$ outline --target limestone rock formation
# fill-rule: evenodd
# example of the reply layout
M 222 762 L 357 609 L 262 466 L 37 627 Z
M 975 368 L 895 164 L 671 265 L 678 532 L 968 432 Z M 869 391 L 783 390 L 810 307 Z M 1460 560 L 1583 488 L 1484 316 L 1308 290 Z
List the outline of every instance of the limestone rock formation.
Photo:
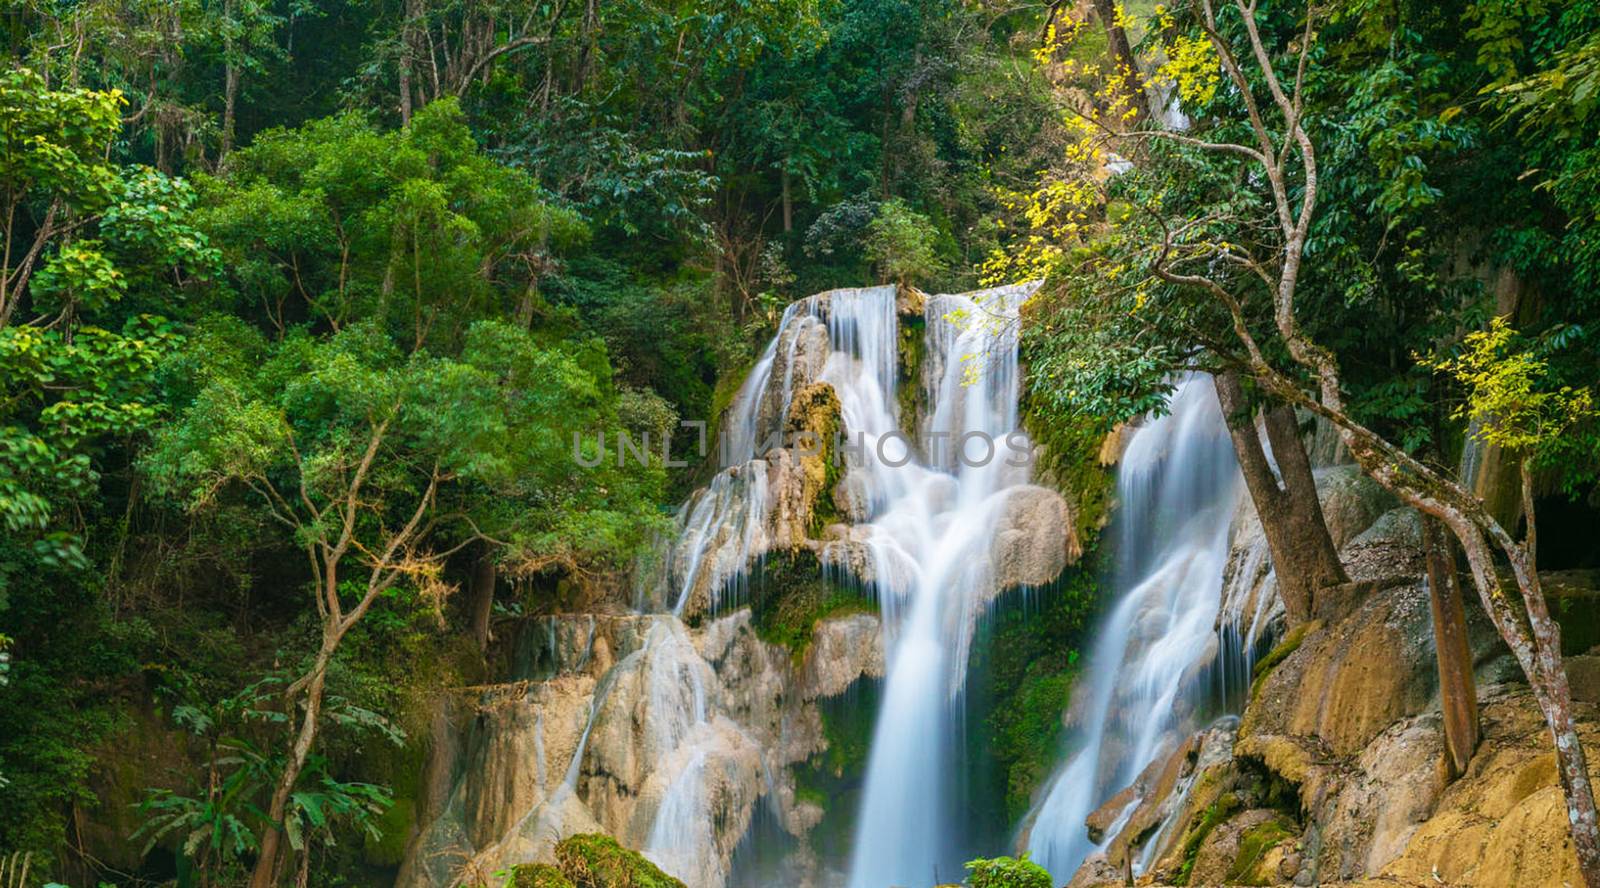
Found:
M 827 748 L 814 700 L 838 694 L 864 675 L 882 676 L 883 656 L 877 617 L 858 613 L 817 625 L 808 657 L 797 665 L 790 651 L 757 638 L 747 609 L 692 630 L 670 615 L 560 616 L 529 623 L 512 655 L 509 681 L 474 692 L 458 719 L 439 728 L 429 774 L 441 775 L 396 881 L 401 888 L 450 888 L 464 875 L 484 875 L 518 864 L 556 862 L 558 840 L 579 833 L 605 833 L 646 856 L 687 884 L 715 888 L 723 883 L 735 848 L 747 831 L 757 804 L 772 804 L 786 830 L 801 839 L 819 814 L 799 801 L 786 767 Z
M 1070 508 L 1064 498 L 1054 490 L 1034 484 L 1010 488 L 996 517 L 990 555 L 995 574 L 993 584 L 996 593 L 1021 586 L 1038 587 L 1052 582 L 1068 564 L 1075 562 L 1082 554 L 1082 546 L 1076 536 Z

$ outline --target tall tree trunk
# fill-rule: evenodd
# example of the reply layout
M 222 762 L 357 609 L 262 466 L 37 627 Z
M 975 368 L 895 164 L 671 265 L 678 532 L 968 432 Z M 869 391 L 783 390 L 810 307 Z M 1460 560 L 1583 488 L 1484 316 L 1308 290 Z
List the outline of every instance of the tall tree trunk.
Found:
M 791 180 L 786 161 L 781 173 L 782 203 L 782 215 L 783 231 L 789 234 L 792 230 L 792 211 Z
M 1111 59 L 1115 69 L 1111 78 L 1117 87 L 1117 91 L 1125 97 L 1134 116 L 1126 122 L 1134 127 L 1142 123 L 1149 117 L 1150 111 L 1143 87 L 1142 77 L 1126 31 L 1118 21 L 1114 0 L 1094 0 L 1094 9 L 1106 33 Z
M 224 110 L 218 163 L 227 158 L 233 147 L 235 136 L 235 113 L 240 74 L 237 56 L 237 47 L 233 37 L 229 36 L 225 42 L 225 73 Z M 229 0 L 224 5 L 223 13 L 226 27 L 231 36 L 234 28 L 233 20 L 235 8 L 234 0 Z
M 406 0 L 404 21 L 401 39 L 401 55 L 399 67 L 399 96 L 402 125 L 409 125 L 414 108 L 413 83 L 416 72 L 419 43 L 417 32 L 423 12 L 422 0 Z
M 480 545 L 480 550 L 475 561 L 471 583 L 471 622 L 474 639 L 480 652 L 485 651 L 492 638 L 490 628 L 497 577 L 496 565 L 492 557 L 491 544 L 485 542 Z
M 1316 611 L 1316 592 L 1348 581 L 1326 526 L 1308 458 L 1301 442 L 1293 409 L 1282 404 L 1265 413 L 1267 435 L 1279 470 L 1276 474 L 1268 460 L 1254 421 L 1254 411 L 1243 391 L 1238 374 L 1231 371 L 1214 376 L 1214 382 L 1247 489 L 1262 525 L 1274 566 L 1277 585 L 1290 626 L 1309 620 Z
M 1445 737 L 1444 769 L 1447 779 L 1452 780 L 1464 773 L 1480 739 L 1475 680 L 1462 599 L 1456 571 L 1454 548 L 1441 523 L 1434 516 L 1422 515 L 1422 526 Z
M 277 882 L 277 867 L 281 854 L 282 824 L 288 809 L 289 800 L 317 736 L 328 664 L 340 638 L 336 627 L 328 626 L 304 692 L 304 708 L 291 754 L 277 783 L 268 808 L 269 823 L 261 838 L 259 854 L 250 878 L 250 888 L 271 888 Z

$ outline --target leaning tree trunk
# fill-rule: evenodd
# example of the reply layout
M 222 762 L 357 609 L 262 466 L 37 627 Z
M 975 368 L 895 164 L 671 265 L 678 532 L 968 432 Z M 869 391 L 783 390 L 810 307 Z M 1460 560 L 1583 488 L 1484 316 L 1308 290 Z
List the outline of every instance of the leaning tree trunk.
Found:
M 1277 586 L 1290 626 L 1310 620 L 1316 611 L 1316 592 L 1348 581 L 1326 526 L 1307 454 L 1300 439 L 1294 413 L 1291 407 L 1279 406 L 1268 411 L 1264 420 L 1278 471 L 1269 463 L 1237 373 L 1229 372 L 1215 375 L 1214 382 L 1246 486 L 1261 522 L 1273 562 Z
M 1445 741 L 1443 765 L 1447 779 L 1452 780 L 1464 773 L 1480 739 L 1479 718 L 1473 665 L 1452 542 L 1437 518 L 1423 514 L 1422 527 L 1439 682 Z
M 290 757 L 277 783 L 268 808 L 268 824 L 261 838 L 259 852 L 250 880 L 250 888 L 270 888 L 277 883 L 277 865 L 281 852 L 282 826 L 291 796 L 315 741 L 318 729 L 328 664 L 339 638 L 325 631 L 323 644 L 313 665 L 305 690 L 304 709 Z

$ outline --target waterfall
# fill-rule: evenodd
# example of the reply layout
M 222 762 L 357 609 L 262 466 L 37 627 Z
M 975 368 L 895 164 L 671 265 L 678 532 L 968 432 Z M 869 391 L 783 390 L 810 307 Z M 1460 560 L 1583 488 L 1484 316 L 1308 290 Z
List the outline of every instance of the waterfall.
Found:
M 925 311 L 929 349 L 926 384 L 932 395 L 925 450 L 919 454 L 875 445 L 897 431 L 884 392 L 869 382 L 842 390 L 848 428 L 865 432 L 869 455 L 863 467 L 874 502 L 867 540 L 872 554 L 883 611 L 889 668 L 869 760 L 849 879 L 852 888 L 929 884 L 958 875 L 964 850 L 949 790 L 956 760 L 958 705 L 966 669 L 966 656 L 977 612 L 996 592 L 990 553 L 995 524 L 1009 487 L 1027 483 L 1027 468 L 1008 464 L 1003 442 L 1018 442 L 1016 312 L 1032 287 L 1018 287 L 965 296 L 930 296 Z M 984 441 L 1002 448 L 989 453 Z
M 679 511 L 679 537 L 668 555 L 665 593 L 658 598 L 680 618 L 692 608 L 711 614 L 739 603 L 747 577 L 778 544 L 769 514 L 781 494 L 770 487 L 768 451 L 793 444 L 778 437 L 798 389 L 815 381 L 826 382 L 838 397 L 846 439 L 845 472 L 859 520 L 847 538 L 815 541 L 824 569 L 867 585 L 878 599 L 889 666 L 869 759 L 850 874 L 851 885 L 871 888 L 924 883 L 960 873 L 969 825 L 962 822 L 950 789 L 959 766 L 961 699 L 973 629 L 1004 579 L 993 563 L 996 535 L 1011 492 L 1028 486 L 1030 446 L 1018 427 L 1017 312 L 1036 285 L 1021 285 L 962 295 L 928 296 L 921 307 L 925 358 L 920 381 L 926 416 L 902 417 L 898 396 L 902 313 L 915 310 L 891 287 L 831 291 L 796 303 L 787 309 L 777 331 L 730 404 L 720 436 L 720 473 Z M 649 832 L 648 850 L 674 867 L 704 851 L 705 836 L 683 824 L 705 809 L 700 759 L 691 756 L 661 805 Z
M 1228 530 L 1243 487 L 1210 378 L 1195 374 L 1180 381 L 1169 402 L 1170 411 L 1135 431 L 1123 456 L 1117 481 L 1119 509 L 1109 540 L 1119 559 L 1112 573 L 1111 611 L 1101 626 L 1086 669 L 1074 692 L 1075 722 L 1067 737 L 1070 756 L 1049 785 L 1034 813 L 1028 844 L 1032 858 L 1048 868 L 1059 882 L 1068 880 L 1093 848 L 1084 819 L 1119 790 L 1130 785 L 1151 762 L 1193 730 L 1195 706 L 1209 690 L 1200 678 L 1218 657 L 1219 639 L 1214 629 L 1223 603 L 1223 574 L 1229 551 Z M 1135 798 L 1117 819 L 1125 819 L 1138 804 Z M 1237 671 L 1223 664 L 1218 669 L 1224 676 Z

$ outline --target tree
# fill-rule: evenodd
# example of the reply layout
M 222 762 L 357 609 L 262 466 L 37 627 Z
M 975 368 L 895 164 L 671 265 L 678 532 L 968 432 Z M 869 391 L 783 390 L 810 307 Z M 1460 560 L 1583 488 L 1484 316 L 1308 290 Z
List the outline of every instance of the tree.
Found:
M 311 659 L 280 695 L 288 716 L 282 768 L 272 783 L 252 886 L 274 885 L 282 862 L 281 833 L 321 730 L 328 671 L 344 640 L 378 600 L 400 586 L 439 601 L 448 592 L 441 571 L 450 555 L 487 538 L 454 494 L 470 484 L 487 497 L 517 495 L 530 448 L 545 461 L 544 477 L 566 464 L 565 433 L 605 408 L 599 381 L 573 357 L 539 347 L 528 333 L 500 323 L 472 327 L 459 360 L 399 350 L 373 322 L 351 324 L 323 340 L 296 331 L 274 345 L 240 333 L 197 341 L 242 343 L 232 351 L 202 356 L 208 375 L 174 422 L 159 433 L 144 465 L 157 490 L 204 511 L 237 489 L 264 511 L 304 554 L 321 639 Z M 564 549 L 543 537 L 574 513 L 606 528 L 602 513 L 609 502 L 626 498 L 628 487 L 612 496 L 570 481 L 566 491 L 536 490 L 546 508 L 508 528 L 526 527 L 518 538 L 499 541 L 528 555 L 579 560 L 599 550 L 581 548 L 584 540 L 565 534 Z M 620 520 L 641 523 L 636 512 Z
M 540 280 L 557 267 L 557 252 L 583 242 L 588 233 L 580 216 L 553 205 L 528 175 L 493 161 L 477 145 L 456 102 L 446 99 L 420 110 L 406 129 L 385 132 L 360 115 L 348 114 L 313 122 L 302 128 L 264 133 L 250 146 L 235 153 L 223 177 L 200 177 L 201 221 L 225 254 L 235 292 L 261 307 L 265 321 L 281 334 L 302 318 L 336 331 L 357 318 L 373 318 L 406 335 L 413 350 L 429 342 L 456 343 L 474 318 L 515 316 L 531 324 Z
M 910 285 L 937 273 L 944 266 L 935 249 L 936 231 L 927 217 L 913 210 L 904 201 L 894 199 L 881 203 L 873 220 L 867 227 L 866 256 L 877 268 L 880 280 Z
M 30 279 L 50 245 L 65 233 L 79 227 L 113 204 L 119 190 L 119 173 L 104 157 L 120 126 L 121 94 L 80 89 L 52 90 L 38 74 L 21 67 L 0 73 L 0 238 L 4 256 L 0 261 L 0 327 L 6 326 L 25 301 Z M 78 270 L 77 281 L 98 293 L 111 294 L 120 286 L 115 273 L 91 243 L 79 245 L 62 263 Z
M 1349 582 L 1328 531 L 1318 497 L 1318 492 L 1293 408 L 1280 403 L 1264 411 L 1263 422 L 1277 469 L 1268 460 L 1237 370 L 1218 373 L 1213 380 L 1248 491 L 1268 541 L 1278 590 L 1290 627 L 1311 619 L 1319 612 L 1318 592 Z

